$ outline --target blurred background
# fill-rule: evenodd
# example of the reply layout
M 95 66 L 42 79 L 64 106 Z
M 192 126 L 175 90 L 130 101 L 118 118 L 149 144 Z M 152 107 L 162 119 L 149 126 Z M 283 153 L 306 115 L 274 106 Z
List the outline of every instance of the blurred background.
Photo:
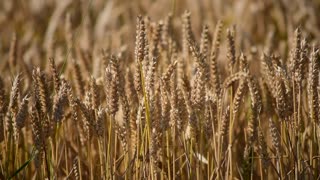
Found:
M 199 40 L 203 24 L 208 24 L 211 35 L 218 20 L 223 20 L 225 27 L 228 28 L 235 25 L 237 34 L 236 39 L 237 46 L 240 50 L 249 49 L 249 51 L 263 50 L 268 43 L 273 45 L 268 50 L 277 49 L 278 53 L 284 57 L 287 57 L 287 42 L 292 35 L 295 28 L 301 27 L 309 40 L 319 39 L 320 19 L 319 15 L 320 1 L 315 0 L 194 0 L 80 0 L 1 0 L 0 5 L 0 53 L 4 56 L 0 62 L 7 58 L 11 39 L 14 32 L 19 40 L 19 54 L 27 62 L 40 57 L 42 53 L 51 48 L 56 52 L 67 50 L 64 43 L 65 23 L 66 15 L 69 14 L 71 19 L 71 27 L 75 41 L 83 49 L 93 48 L 94 49 L 105 48 L 114 50 L 124 48 L 133 50 L 135 35 L 136 18 L 139 14 L 147 16 L 153 21 L 164 19 L 170 12 L 173 16 L 174 32 L 179 40 L 181 35 L 181 16 L 186 9 L 191 12 L 192 28 L 197 39 Z

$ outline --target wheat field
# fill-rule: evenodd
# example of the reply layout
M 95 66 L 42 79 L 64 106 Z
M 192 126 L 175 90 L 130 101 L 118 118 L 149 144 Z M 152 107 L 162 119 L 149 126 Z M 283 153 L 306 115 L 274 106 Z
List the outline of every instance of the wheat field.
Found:
M 233 179 L 320 179 L 320 85 L 319 81 L 320 65 L 320 0 L 161 0 L 27 0 L 1 0 L 0 8 L 0 179 L 75 179 L 79 180 L 94 179 Z

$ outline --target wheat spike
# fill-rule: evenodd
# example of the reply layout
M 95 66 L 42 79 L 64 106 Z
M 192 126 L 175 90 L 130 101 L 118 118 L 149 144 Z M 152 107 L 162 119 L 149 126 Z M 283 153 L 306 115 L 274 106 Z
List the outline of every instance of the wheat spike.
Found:
M 54 58 L 49 58 L 49 61 L 52 74 L 54 81 L 54 85 L 55 93 L 57 94 L 59 91 L 61 82 L 60 81 L 60 77 L 57 71 L 57 68 L 56 67 Z
M 279 133 L 275 125 L 273 120 L 270 117 L 269 122 L 269 127 L 271 135 L 272 140 L 272 144 L 273 146 L 276 150 L 277 155 L 280 155 L 281 149 L 280 150 L 281 145 L 280 142 L 281 144 L 280 140 L 281 141 Z
M 53 118 L 54 122 L 60 122 L 63 118 L 65 111 L 66 106 L 68 102 L 68 94 L 66 85 L 62 83 L 60 87 L 60 89 L 58 95 L 56 97 L 55 104 L 54 102 L 53 109 Z
M 19 134 L 21 130 L 25 125 L 25 122 L 27 118 L 28 114 L 28 107 L 29 99 L 29 95 L 26 95 L 23 99 L 21 104 L 20 105 L 19 110 L 15 118 L 14 125 L 14 136 L 16 139 L 17 140 L 19 136 Z
M 18 111 L 18 100 L 21 83 L 21 74 L 20 74 L 15 77 L 11 90 L 10 97 L 10 99 L 8 109 L 5 120 L 5 128 L 6 132 L 11 133 L 13 132 L 13 119 L 16 115 Z
M 229 64 L 229 68 L 231 71 L 233 67 L 236 62 L 236 58 L 235 45 L 235 40 L 234 33 L 235 35 L 234 29 L 228 29 L 227 32 L 228 51 L 227 56 L 229 62 L 228 66 Z

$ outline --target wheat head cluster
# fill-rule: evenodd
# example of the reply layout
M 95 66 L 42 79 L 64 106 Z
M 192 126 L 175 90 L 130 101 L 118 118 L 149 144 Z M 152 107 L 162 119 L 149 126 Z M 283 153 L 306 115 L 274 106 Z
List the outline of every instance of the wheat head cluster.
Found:
M 250 0 L 232 1 L 215 0 L 187 1 L 180 0 L 160 1 L 156 0 L 118 1 L 86 0 L 46 1 L 35 0 L 25 1 L 0 1 L 0 136 L 0 179 L 181 179 L 320 179 L 320 85 L 319 81 L 320 65 L 320 2 L 316 0 Z

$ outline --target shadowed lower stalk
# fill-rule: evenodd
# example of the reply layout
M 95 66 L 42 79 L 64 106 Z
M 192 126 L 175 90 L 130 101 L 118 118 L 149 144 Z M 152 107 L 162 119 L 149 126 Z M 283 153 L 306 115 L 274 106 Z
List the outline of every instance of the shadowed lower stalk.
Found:
M 113 127 L 112 129 L 113 125 L 114 118 L 112 115 L 109 119 L 108 137 L 108 142 L 107 140 L 108 144 L 107 149 L 107 159 L 106 159 L 108 163 L 106 167 L 105 172 L 107 173 L 106 176 L 108 178 L 113 178 L 114 174 L 112 172 L 111 174 L 113 167 L 113 152 L 111 148 L 111 147 L 116 145 L 112 143 L 112 142 L 114 138 L 112 138 L 113 134 Z
M 99 156 L 99 160 L 100 172 L 100 176 L 105 178 L 104 169 L 105 169 L 103 165 L 104 163 L 103 152 L 105 152 L 103 148 L 103 142 L 101 138 L 101 137 L 97 139 L 98 143 L 98 145 L 99 151 L 98 149 Z

